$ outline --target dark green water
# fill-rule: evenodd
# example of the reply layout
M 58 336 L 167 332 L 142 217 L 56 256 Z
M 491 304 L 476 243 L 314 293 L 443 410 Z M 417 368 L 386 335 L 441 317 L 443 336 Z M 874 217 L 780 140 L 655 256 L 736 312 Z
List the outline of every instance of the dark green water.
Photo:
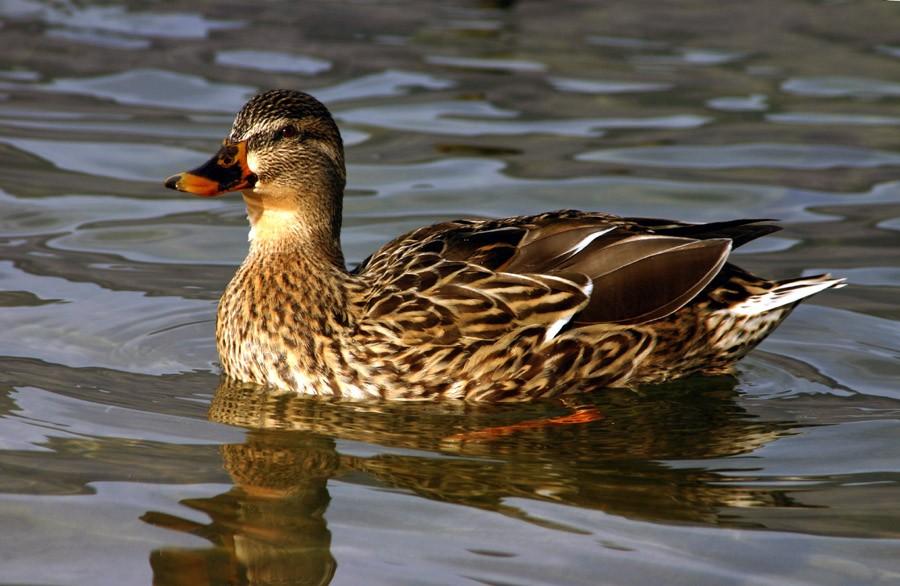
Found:
M 114 3 L 0 1 L 0 500 L 0 585 L 399 584 L 772 584 L 895 584 L 900 577 L 900 1 L 635 2 L 220 2 Z M 246 249 L 246 221 L 239 197 L 199 200 L 163 189 L 161 178 L 205 160 L 228 130 L 233 112 L 257 90 L 280 86 L 306 89 L 327 103 L 339 119 L 348 147 L 350 182 L 343 239 L 351 263 L 403 230 L 449 217 L 510 215 L 567 207 L 694 220 L 779 217 L 786 230 L 740 251 L 741 265 L 772 278 L 831 271 L 852 283 L 807 302 L 729 378 L 696 379 L 658 388 L 600 393 L 569 403 L 506 406 L 329 404 L 219 384 L 213 335 L 215 302 Z M 599 415 L 594 422 L 533 426 L 532 421 L 568 415 L 574 406 Z

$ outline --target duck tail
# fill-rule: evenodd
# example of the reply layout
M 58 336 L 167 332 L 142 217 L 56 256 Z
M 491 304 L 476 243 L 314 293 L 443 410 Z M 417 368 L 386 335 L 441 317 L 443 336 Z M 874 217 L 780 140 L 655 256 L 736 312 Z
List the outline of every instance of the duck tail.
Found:
M 752 295 L 729 309 L 730 312 L 739 315 L 758 315 L 782 307 L 795 304 L 808 297 L 830 288 L 843 288 L 846 284 L 845 279 L 832 277 L 829 273 L 810 277 L 804 277 L 775 282 L 771 288 L 761 293 Z

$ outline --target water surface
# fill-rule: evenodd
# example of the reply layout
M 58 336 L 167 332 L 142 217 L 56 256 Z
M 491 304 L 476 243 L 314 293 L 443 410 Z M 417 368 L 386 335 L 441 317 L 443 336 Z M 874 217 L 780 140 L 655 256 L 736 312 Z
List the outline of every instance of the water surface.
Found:
M 0 4 L 0 436 L 0 584 L 80 585 L 159 584 L 890 584 L 900 582 L 900 142 L 899 4 L 888 2 L 627 3 L 447 2 L 312 2 L 128 4 L 15 0 Z M 214 345 L 214 305 L 246 249 L 246 222 L 240 198 L 196 199 L 163 189 L 161 178 L 205 160 L 226 133 L 233 113 L 250 94 L 273 87 L 303 88 L 328 103 L 344 132 L 350 169 L 343 242 L 351 265 L 397 233 L 431 222 L 462 216 L 501 216 L 570 207 L 701 221 L 746 217 L 780 218 L 785 231 L 738 251 L 742 266 L 776 278 L 831 271 L 852 283 L 804 304 L 729 377 L 692 379 L 660 387 L 602 392 L 568 401 L 515 406 L 332 404 L 221 382 Z

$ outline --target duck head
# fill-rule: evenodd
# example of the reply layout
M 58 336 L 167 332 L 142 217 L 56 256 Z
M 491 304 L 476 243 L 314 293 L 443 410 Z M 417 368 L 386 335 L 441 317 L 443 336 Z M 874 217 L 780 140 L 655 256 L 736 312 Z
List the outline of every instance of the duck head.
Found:
M 273 236 L 300 231 L 313 232 L 318 228 L 333 240 L 340 229 L 341 205 L 346 175 L 342 141 L 336 124 L 325 106 L 308 94 L 293 90 L 271 90 L 252 97 L 237 114 L 230 133 L 214 157 L 196 169 L 171 176 L 165 180 L 165 187 L 207 197 L 216 196 L 239 190 L 243 195 L 252 227 L 251 239 L 261 236 Z

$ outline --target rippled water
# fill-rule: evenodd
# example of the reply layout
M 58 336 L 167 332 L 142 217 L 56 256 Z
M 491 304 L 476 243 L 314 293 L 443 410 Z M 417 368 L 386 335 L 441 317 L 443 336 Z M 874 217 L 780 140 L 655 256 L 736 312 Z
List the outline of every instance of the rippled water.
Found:
M 6 0 L 0 6 L 0 505 L 0 584 L 118 584 L 883 584 L 900 582 L 900 140 L 900 3 L 874 1 L 721 3 L 405 2 L 130 3 Z M 466 215 L 497 216 L 568 207 L 695 220 L 772 216 L 787 229 L 740 251 L 743 266 L 777 278 L 832 270 L 852 283 L 805 304 L 729 378 L 693 379 L 659 388 L 598 393 L 573 402 L 510 406 L 328 404 L 219 383 L 213 336 L 215 301 L 246 249 L 246 221 L 239 197 L 203 201 L 162 189 L 161 178 L 205 160 L 225 134 L 233 113 L 254 91 L 277 86 L 307 89 L 334 109 L 347 141 L 350 181 L 343 238 L 349 261 L 356 263 L 393 235 L 424 223 Z

